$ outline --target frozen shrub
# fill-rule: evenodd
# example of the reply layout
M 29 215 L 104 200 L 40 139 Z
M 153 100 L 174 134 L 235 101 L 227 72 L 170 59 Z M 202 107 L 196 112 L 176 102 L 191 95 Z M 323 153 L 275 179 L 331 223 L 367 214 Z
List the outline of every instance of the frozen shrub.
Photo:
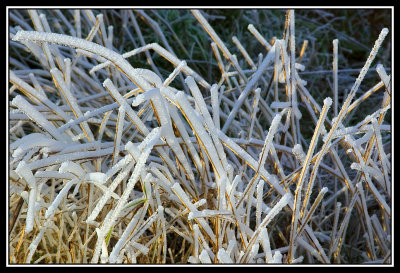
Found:
M 248 24 L 249 35 L 254 38 L 251 43 L 232 35 L 232 45 L 213 29 L 213 15 L 195 9 L 185 15 L 199 22 L 197 33 L 208 33 L 215 64 L 219 69 L 210 81 L 188 56 L 180 56 L 178 52 L 190 54 L 167 20 L 154 10 L 106 10 L 101 12 L 89 10 L 9 10 L 10 19 L 9 100 L 9 263 L 201 263 L 391 263 L 392 213 L 391 155 L 389 150 L 391 134 L 390 116 L 391 98 L 391 76 L 384 64 L 372 65 L 390 29 L 383 28 L 354 81 L 346 94 L 339 82 L 340 40 L 332 37 L 332 94 L 321 98 L 313 96 L 303 75 L 313 68 L 304 63 L 307 41 L 298 49 L 298 36 L 295 32 L 295 10 L 288 10 L 282 35 L 269 42 L 255 23 Z M 373 93 L 382 95 L 379 107 L 364 113 L 361 120 L 353 119 L 354 113 Z M 374 74 L 375 85 L 366 92 L 359 89 L 368 72 Z M 246 44 L 258 43 L 261 50 L 257 52 L 246 51 Z M 137 66 L 139 60 L 144 58 L 147 65 Z

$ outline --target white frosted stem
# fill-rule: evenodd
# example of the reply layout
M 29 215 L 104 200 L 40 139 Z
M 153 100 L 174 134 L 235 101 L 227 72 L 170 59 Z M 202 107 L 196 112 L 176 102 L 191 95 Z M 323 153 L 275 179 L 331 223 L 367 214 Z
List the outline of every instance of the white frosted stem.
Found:
M 151 88 L 146 82 L 139 78 L 135 76 L 134 71 L 132 67 L 122 56 L 115 52 L 107 48 L 91 42 L 81 39 L 61 34 L 50 33 L 46 33 L 34 31 L 18 31 L 16 35 L 13 38 L 14 41 L 32 41 L 45 42 L 59 44 L 82 49 L 99 55 L 111 61 L 123 71 L 128 77 L 131 80 L 139 87 L 144 90 Z
M 248 27 L 248 29 L 256 38 L 268 51 L 270 51 L 272 47 L 259 32 L 254 26 L 253 24 L 249 24 Z
M 37 195 L 37 186 L 35 185 L 30 189 L 28 203 L 28 207 L 27 211 L 26 220 L 25 233 L 28 233 L 32 231 L 33 229 L 34 218 L 35 212 L 35 206 Z
M 127 227 L 125 229 L 122 235 L 114 247 L 111 253 L 110 252 L 109 261 L 111 263 L 115 263 L 117 257 L 124 244 L 126 244 L 128 238 L 133 229 L 137 226 L 138 222 L 143 218 L 146 213 L 149 204 L 146 202 L 144 206 L 138 211 L 129 223 Z
M 297 202 L 300 202 L 301 198 L 301 190 L 306 176 L 308 172 L 317 142 L 319 136 L 324 127 L 324 122 L 326 118 L 328 110 L 332 104 L 332 99 L 328 97 L 324 101 L 324 105 L 321 111 L 319 119 L 314 133 L 308 150 L 303 168 L 299 178 L 298 186 L 296 189 L 296 194 L 298 191 L 299 197 L 297 198 Z M 311 191 L 313 181 L 310 181 L 307 190 L 302 210 L 303 212 L 307 207 L 309 198 Z M 317 154 L 320 155 L 321 151 Z M 297 203 L 296 206 L 301 203 Z M 313 170 L 315 170 L 315 166 Z
M 261 240 L 265 255 L 267 264 L 268 263 L 271 263 L 273 260 L 272 252 L 271 250 L 269 237 L 267 228 L 266 227 L 262 229 L 260 236 L 261 236 Z
M 256 69 L 256 65 L 255 64 L 245 49 L 236 36 L 232 36 L 232 40 L 234 44 L 238 47 L 239 50 L 242 54 L 250 66 L 254 69 Z
M 300 144 L 296 144 L 293 148 L 292 151 L 298 161 L 299 161 L 300 165 L 304 166 L 305 161 L 306 159 L 306 155 L 303 151 L 302 146 Z
M 273 59 L 275 54 L 275 46 L 273 46 L 266 56 L 261 64 L 253 75 L 251 79 L 246 85 L 245 89 L 243 91 L 240 95 L 223 126 L 222 131 L 223 132 L 225 133 L 228 129 L 234 118 L 250 92 L 254 87 L 255 85 L 262 75 L 267 67 Z
M 86 171 L 78 164 L 74 162 L 70 161 L 66 161 L 61 163 L 59 170 L 60 173 L 67 173 L 67 172 L 71 173 L 77 178 L 83 177 L 86 173 Z
M 35 27 L 38 31 L 43 32 L 45 31 L 42 25 L 42 23 L 40 19 L 36 10 L 29 10 L 29 14 L 31 17 Z M 45 55 L 50 68 L 54 68 L 55 66 L 54 60 L 49 47 L 48 43 L 43 43 L 42 45 L 43 51 Z
M 292 259 L 292 251 L 295 251 L 294 239 L 296 235 L 298 222 L 299 217 L 301 217 L 300 212 L 301 196 L 303 189 L 303 184 L 307 175 L 313 155 L 322 126 L 327 114 L 328 110 L 332 103 L 332 101 L 329 97 L 324 100 L 324 106 L 320 114 L 320 117 L 317 124 L 317 127 L 314 132 L 307 154 L 304 164 L 299 177 L 298 182 L 295 193 L 294 205 L 294 209 L 293 211 L 290 238 L 289 258 Z M 308 199 L 309 195 L 310 197 L 311 181 L 309 183 L 304 201 L 304 204 L 302 208 L 302 213 L 307 209 Z
M 45 92 L 44 91 L 42 87 L 36 78 L 33 73 L 29 73 L 29 77 L 31 80 L 37 92 L 40 93 L 41 97 L 46 98 Z M 16 77 L 14 72 L 12 71 L 10 71 L 10 77 L 12 73 L 14 75 L 14 79 Z
M 206 250 L 207 249 L 203 249 L 199 256 L 199 259 L 202 264 L 211 264 L 211 260 Z
M 119 216 L 126 204 L 127 200 L 135 185 L 143 168 L 144 168 L 146 161 L 154 145 L 156 140 L 160 137 L 161 129 L 158 127 L 152 130 L 152 131 L 146 138 L 142 143 L 147 143 L 139 158 L 136 164 L 133 172 L 129 180 L 123 193 L 115 207 L 115 208 L 110 218 L 104 225 L 102 228 L 102 233 L 108 232 L 115 222 Z
M 219 137 L 224 144 L 225 145 L 237 153 L 239 157 L 246 161 L 254 170 L 259 170 L 261 176 L 276 190 L 279 194 L 284 195 L 286 192 L 282 186 L 279 183 L 276 178 L 267 172 L 263 166 L 260 166 L 260 164 L 242 148 L 235 142 L 230 138 L 220 131 L 219 130 L 218 135 Z
M 367 169 L 365 168 L 366 164 L 361 153 L 359 148 L 357 148 L 356 144 L 353 138 L 353 137 L 349 135 L 345 137 L 345 140 L 352 146 L 355 153 L 356 157 L 359 161 L 360 165 L 366 181 L 372 193 L 375 198 L 380 204 L 384 210 L 389 216 L 391 212 L 390 208 L 387 204 L 384 198 L 380 192 L 379 192 L 374 184 L 371 180 L 370 176 Z
M 189 199 L 189 198 L 186 193 L 182 190 L 181 186 L 177 183 L 176 183 L 171 187 L 182 202 L 191 212 L 196 212 L 198 211 L 196 207 Z M 196 220 L 201 228 L 205 230 L 205 231 L 212 241 L 216 240 L 215 236 L 212 230 L 208 224 L 204 219 L 200 218 L 196 219 Z
M 169 107 L 169 112 L 173 121 L 179 132 L 184 142 L 187 146 L 189 151 L 192 156 L 197 169 L 198 169 L 201 174 L 203 169 L 201 162 L 200 157 L 198 153 L 191 140 L 187 130 L 181 118 L 178 114 L 177 108 L 175 107 Z
M 58 194 L 54 200 L 48 208 L 45 214 L 45 218 L 47 219 L 51 217 L 55 212 L 59 205 L 63 199 L 67 194 L 71 187 L 75 184 L 79 182 L 79 179 L 75 178 L 67 182 L 67 183 Z
M 173 71 L 163 83 L 164 88 L 165 87 L 169 85 L 181 71 L 183 68 L 187 66 L 186 61 L 181 61 L 178 66 L 177 65 Z
M 263 167 L 268 156 L 270 149 L 270 148 L 273 144 L 273 139 L 279 127 L 282 116 L 281 114 L 277 114 L 272 121 L 267 135 L 265 139 L 262 151 L 260 152 L 259 159 L 259 166 Z
M 68 87 L 63 78 L 61 72 L 57 69 L 55 68 L 50 70 L 50 71 L 54 78 L 56 82 L 56 85 L 60 87 L 59 88 L 72 110 L 76 118 L 82 117 L 83 115 L 79 105 L 77 104 L 76 100 L 71 91 Z M 82 126 L 83 130 L 89 141 L 89 142 L 94 141 L 94 137 L 89 126 L 86 121 L 82 121 Z
M 134 162 L 130 162 L 116 177 L 108 188 L 106 192 L 105 192 L 97 203 L 95 207 L 90 214 L 87 220 L 88 223 L 94 221 L 104 206 L 108 201 L 112 194 L 116 188 L 120 183 L 128 174 L 129 171 L 133 168 L 134 164 Z
M 372 119 L 372 123 L 374 130 L 373 129 L 376 139 L 377 146 L 380 160 L 383 171 L 383 175 L 385 182 L 387 194 L 388 192 L 390 196 L 391 194 L 391 188 L 390 186 L 391 182 L 388 175 L 389 171 L 387 167 L 387 166 L 391 166 L 390 165 L 387 155 L 385 154 L 382 142 L 382 137 L 380 132 L 381 126 L 378 122 L 376 118 Z
M 23 112 L 32 120 L 49 133 L 57 140 L 62 141 L 68 141 L 68 137 L 64 135 L 59 133 L 55 127 L 49 121 L 38 111 L 21 96 L 17 95 L 12 101 L 11 104 L 17 107 Z
M 280 124 L 281 118 L 282 116 L 278 113 L 274 118 L 272 122 L 267 135 L 264 143 L 263 148 L 259 155 L 259 160 L 257 166 L 256 173 L 250 183 L 247 185 L 245 190 L 237 205 L 237 207 L 239 206 L 247 195 L 249 195 L 249 191 L 258 177 L 261 169 L 263 169 L 265 164 L 266 159 L 269 153 L 270 149 L 273 144 L 272 142 L 275 134 Z
M 127 102 L 118 91 L 110 79 L 106 79 L 103 84 L 112 95 L 113 97 L 120 106 L 124 106 L 126 112 L 130 119 L 134 124 L 140 131 L 142 133 L 146 136 L 149 132 L 149 131 L 142 121 L 137 115 Z
M 291 199 L 291 194 L 288 193 L 283 196 L 282 197 L 279 201 L 268 213 L 264 218 L 263 220 L 254 233 L 251 238 L 248 245 L 246 246 L 246 250 L 245 254 L 242 258 L 242 262 L 243 261 L 249 253 L 252 247 L 257 241 L 259 236 L 262 229 L 266 227 L 271 221 L 283 208 L 285 206 L 289 203 L 292 198 Z
M 198 263 L 199 261 L 199 256 L 198 252 L 199 250 L 199 241 L 198 239 L 200 230 L 197 224 L 195 224 L 194 226 L 193 224 L 194 238 L 194 243 L 195 241 L 194 248 L 194 254 L 195 262 Z
M 29 265 L 33 256 L 36 252 L 36 250 L 44 235 L 50 223 L 50 219 L 48 219 L 41 227 L 39 232 L 36 236 L 32 241 L 28 248 L 29 253 L 26 259 L 26 263 Z
M 164 135 L 167 142 L 170 148 L 172 149 L 180 163 L 181 163 L 184 169 L 193 185 L 195 180 L 193 172 L 186 158 L 180 145 L 178 145 L 178 142 L 173 131 L 171 120 L 167 106 L 165 98 L 161 96 L 159 89 L 152 89 L 154 90 L 153 94 L 150 98 L 154 105 L 157 114 L 161 124 L 164 128 Z M 195 192 L 191 191 L 191 195 L 192 194 L 198 195 Z M 193 186 L 196 192 L 197 192 L 196 187 Z
M 255 94 L 253 106 L 251 118 L 251 122 L 248 137 L 251 138 L 252 136 L 253 129 L 256 118 L 257 113 L 258 109 L 259 99 L 260 101 L 260 94 L 261 90 L 262 89 L 258 88 L 254 91 L 255 93 Z
M 263 194 L 264 180 L 261 179 L 257 186 L 257 191 L 256 189 L 257 196 L 256 213 L 256 226 L 259 226 L 261 220 L 261 216 L 263 199 Z
M 185 81 L 188 85 L 192 93 L 197 105 L 199 106 L 201 114 L 203 115 L 205 121 L 208 128 L 219 157 L 221 161 L 222 165 L 222 167 L 227 166 L 227 162 L 225 153 L 222 145 L 219 139 L 218 140 L 216 129 L 210 114 L 208 110 L 203 97 L 193 78 L 192 77 L 188 77 Z
M 188 216 L 188 219 L 191 220 L 196 218 L 200 218 L 213 217 L 221 215 L 223 216 L 226 215 L 231 215 L 231 212 L 222 210 L 209 210 L 205 209 L 201 211 L 191 211 Z
M 220 113 L 219 115 L 220 109 L 219 96 L 218 87 L 217 85 L 213 85 L 210 90 L 211 96 L 211 101 L 213 112 L 213 119 L 215 126 L 219 131 L 220 128 Z
M 121 143 L 121 138 L 123 130 L 124 125 L 125 113 L 125 108 L 122 104 L 119 109 L 118 116 L 118 120 L 117 124 L 115 137 L 114 142 L 113 162 L 113 165 L 115 165 L 118 161 L 119 152 L 119 148 Z
M 281 255 L 280 251 L 275 251 L 275 253 L 273 257 L 273 260 L 270 262 L 268 263 L 277 264 L 281 264 L 282 262 L 282 253 Z
M 202 122 L 199 118 L 195 111 L 190 105 L 186 97 L 182 91 L 181 91 L 176 94 L 176 99 L 181 109 L 185 115 L 202 145 L 205 147 L 207 155 L 215 168 L 218 176 L 221 176 L 225 171 L 218 157 L 218 153 L 215 147 L 211 138 L 203 126 Z
M 223 248 L 220 248 L 217 254 L 217 256 L 218 260 L 222 263 L 226 263 L 231 264 L 234 262 L 232 260 Z

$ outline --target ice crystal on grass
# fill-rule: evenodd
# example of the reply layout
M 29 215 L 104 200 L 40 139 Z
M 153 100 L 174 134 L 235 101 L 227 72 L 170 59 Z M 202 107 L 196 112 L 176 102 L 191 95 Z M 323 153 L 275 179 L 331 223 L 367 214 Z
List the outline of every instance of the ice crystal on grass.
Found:
M 314 69 L 306 64 L 308 39 L 300 50 L 296 47 L 301 38 L 294 10 L 288 10 L 282 36 L 263 35 L 262 25 L 247 17 L 249 41 L 238 35 L 227 38 L 214 29 L 213 15 L 194 9 L 184 18 L 198 22 L 195 33 L 205 35 L 211 54 L 209 75 L 204 75 L 199 61 L 191 57 L 197 49 L 188 50 L 171 23 L 155 10 L 105 10 L 101 12 L 88 10 L 10 10 L 10 25 L 9 120 L 9 259 L 10 263 L 263 263 L 267 264 L 391 262 L 392 210 L 391 154 L 388 150 L 391 134 L 387 116 L 391 101 L 391 76 L 384 64 L 378 64 L 375 72 L 370 69 L 389 30 L 382 30 L 355 81 L 342 87 L 339 69 L 342 55 L 339 40 L 333 37 L 332 94 L 310 92 L 309 81 L 303 73 Z M 382 102 L 368 113 L 354 114 L 357 107 L 383 91 Z M 360 93 L 363 80 L 373 71 L 377 82 L 367 92 Z M 199 38 L 195 37 L 196 46 L 201 44 Z M 253 43 L 260 45 L 255 53 Z

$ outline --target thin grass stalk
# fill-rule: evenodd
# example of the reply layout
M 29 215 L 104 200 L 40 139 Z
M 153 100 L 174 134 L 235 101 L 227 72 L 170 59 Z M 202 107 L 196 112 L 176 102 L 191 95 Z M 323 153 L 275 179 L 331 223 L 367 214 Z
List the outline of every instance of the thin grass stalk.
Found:
M 321 128 L 330 106 L 332 102 L 331 98 L 324 99 L 324 106 L 323 108 L 311 141 L 302 170 L 299 177 L 298 182 L 295 193 L 293 214 L 292 218 L 291 227 L 291 237 L 288 255 L 288 261 L 291 261 L 293 255 L 294 249 L 294 239 L 297 233 L 297 223 L 300 218 L 302 218 L 305 209 L 304 205 L 302 210 L 300 207 L 301 197 L 301 192 L 303 189 L 303 184 L 311 162 L 311 158 L 315 148 L 317 140 L 320 134 Z M 300 214 L 301 210 L 303 213 Z

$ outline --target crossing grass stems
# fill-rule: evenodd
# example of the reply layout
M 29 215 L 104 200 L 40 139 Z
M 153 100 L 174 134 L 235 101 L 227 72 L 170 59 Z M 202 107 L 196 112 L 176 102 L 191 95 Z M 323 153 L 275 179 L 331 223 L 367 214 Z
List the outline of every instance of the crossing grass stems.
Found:
M 123 263 L 193 263 L 197 264 L 226 263 L 288 264 L 305 263 L 367 263 L 388 264 L 392 263 L 391 154 L 387 147 L 391 145 L 391 126 L 384 117 L 390 115 L 391 85 L 390 64 L 379 64 L 374 72 L 371 66 L 390 29 L 382 29 L 365 63 L 347 95 L 339 100 L 347 86 L 340 86 L 340 37 L 333 37 L 332 64 L 333 89 L 331 95 L 321 99 L 312 96 L 301 72 L 314 69 L 306 64 L 308 41 L 301 41 L 294 10 L 287 11 L 281 37 L 264 37 L 260 24 L 250 23 L 247 28 L 251 43 L 259 44 L 259 52 L 246 52 L 246 41 L 233 35 L 232 44 L 213 29 L 214 20 L 225 19 L 192 9 L 186 16 L 198 24 L 198 33 L 209 36 L 213 62 L 221 70 L 212 70 L 217 81 L 211 83 L 189 56 L 193 52 L 175 33 L 165 14 L 156 10 L 30 10 L 14 9 L 9 11 L 9 132 L 9 232 L 9 263 Z M 374 93 L 381 94 L 380 106 L 365 113 L 363 121 L 352 121 L 352 113 Z M 374 74 L 375 86 L 364 93 L 357 93 L 367 73 Z M 306 136 L 301 128 L 305 119 L 309 119 L 311 133 Z M 144 57 L 150 65 L 136 68 L 131 64 Z M 170 66 L 157 67 L 161 60 Z

